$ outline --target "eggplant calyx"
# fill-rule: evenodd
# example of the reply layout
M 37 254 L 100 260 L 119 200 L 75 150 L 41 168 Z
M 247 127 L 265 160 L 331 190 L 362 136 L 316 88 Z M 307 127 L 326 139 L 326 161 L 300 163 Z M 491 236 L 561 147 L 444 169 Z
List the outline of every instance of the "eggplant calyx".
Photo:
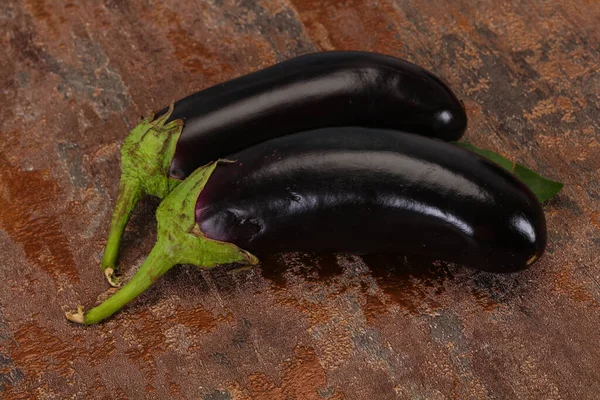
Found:
M 172 103 L 169 110 L 162 116 L 156 119 L 151 115 L 140 122 L 131 132 L 125 140 L 121 148 L 121 177 L 118 197 L 113 213 L 110 230 L 105 251 L 102 262 L 102 268 L 109 283 L 113 286 L 119 286 L 118 278 L 114 275 L 117 269 L 117 259 L 123 233 L 133 211 L 142 196 L 151 195 L 163 198 L 181 182 L 169 177 L 169 170 L 183 126 L 182 120 L 167 121 L 172 113 L 174 105 Z
M 195 207 L 198 196 L 218 163 L 212 163 L 197 170 L 178 186 L 170 195 L 165 198 L 157 210 L 158 232 L 157 242 L 145 261 L 133 277 L 114 294 L 102 303 L 86 312 L 80 307 L 76 313 L 66 313 L 67 318 L 74 322 L 87 325 L 99 322 L 109 317 L 151 286 L 156 280 L 177 264 L 193 264 L 202 268 L 211 268 L 222 264 L 241 263 L 248 265 L 258 264 L 258 260 L 255 256 L 231 243 L 217 241 L 207 238 L 200 230 L 195 220 Z
M 143 193 L 161 198 L 165 198 L 180 181 L 169 179 L 169 169 L 175 153 L 175 149 L 183 128 L 183 120 L 179 119 L 167 122 L 172 114 L 174 107 L 172 102 L 167 112 L 155 120 L 153 114 L 142 120 L 131 132 L 124 141 L 121 150 L 121 163 L 122 173 L 126 179 L 137 179 L 142 187 Z

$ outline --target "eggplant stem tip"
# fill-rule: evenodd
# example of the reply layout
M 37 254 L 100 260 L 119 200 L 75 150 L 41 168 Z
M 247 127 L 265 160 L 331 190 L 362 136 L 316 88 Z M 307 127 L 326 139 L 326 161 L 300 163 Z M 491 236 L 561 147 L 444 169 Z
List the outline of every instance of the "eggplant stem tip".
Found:
M 78 311 L 74 313 L 72 312 L 66 312 L 66 318 L 71 321 L 77 323 L 81 324 L 85 324 L 85 316 L 83 306 L 78 306 L 77 310 Z
M 112 287 L 118 287 L 122 284 L 121 283 L 120 279 L 116 276 L 115 277 L 115 272 L 113 268 L 107 267 L 104 271 L 105 276 L 107 280 Z

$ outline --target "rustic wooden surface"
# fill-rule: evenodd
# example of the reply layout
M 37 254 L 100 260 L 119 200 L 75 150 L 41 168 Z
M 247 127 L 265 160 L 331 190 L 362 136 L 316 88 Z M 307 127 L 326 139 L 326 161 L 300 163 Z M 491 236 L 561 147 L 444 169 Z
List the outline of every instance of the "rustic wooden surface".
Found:
M 208 400 L 287 399 L 501 398 L 596 399 L 600 390 L 600 182 L 600 74 L 600 3 L 595 0 L 518 1 L 298 0 L 118 1 L 4 0 L 0 2 L 0 276 L 0 398 L 83 399 L 191 398 Z M 467 141 L 501 152 L 567 184 L 563 192 L 546 206 L 550 242 L 545 257 L 529 271 L 504 277 L 414 258 L 290 255 L 268 257 L 261 267 L 240 271 L 228 268 L 203 271 L 180 265 L 121 313 L 102 325 L 85 328 L 66 322 L 64 312 L 81 302 L 89 306 L 110 293 L 99 268 L 118 185 L 119 144 L 141 115 L 202 88 L 303 53 L 334 49 L 372 50 L 407 58 L 442 75 L 465 101 L 470 119 Z M 156 201 L 148 198 L 140 205 L 126 234 L 121 258 L 129 277 L 154 244 Z

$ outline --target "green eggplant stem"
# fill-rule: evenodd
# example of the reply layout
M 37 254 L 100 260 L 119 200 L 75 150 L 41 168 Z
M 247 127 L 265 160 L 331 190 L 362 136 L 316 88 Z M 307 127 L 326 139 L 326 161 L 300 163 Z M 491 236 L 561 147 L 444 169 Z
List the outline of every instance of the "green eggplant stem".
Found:
M 87 325 L 99 322 L 111 316 L 151 286 L 157 279 L 163 275 L 176 264 L 192 264 L 202 268 L 211 268 L 224 264 L 241 263 L 247 265 L 257 264 L 258 260 L 255 256 L 233 244 L 209 239 L 201 232 L 195 220 L 195 207 L 198 196 L 219 162 L 226 162 L 219 161 L 198 169 L 172 191 L 161 203 L 156 214 L 158 225 L 157 242 L 147 258 L 131 280 L 105 301 L 87 312 L 80 306 L 76 312 L 67 312 L 65 317 L 74 322 Z
M 109 283 L 113 286 L 118 286 L 120 281 L 116 277 L 118 255 L 123 233 L 132 213 L 140 199 L 145 195 L 151 195 L 162 199 L 168 195 L 180 182 L 169 177 L 169 170 L 184 123 L 180 120 L 167 122 L 172 113 L 174 107 L 173 102 L 167 112 L 156 120 L 153 114 L 144 119 L 135 127 L 124 141 L 121 150 L 121 175 L 118 198 L 114 208 L 109 234 L 102 262 L 102 268 Z
M 126 177 L 122 177 L 120 183 L 119 195 L 117 200 L 112 218 L 111 226 L 105 251 L 102 262 L 102 267 L 106 277 L 111 286 L 118 286 L 120 282 L 115 275 L 115 267 L 123 233 L 131 215 L 142 194 L 141 185 L 137 180 L 127 180 Z
M 172 256 L 175 250 L 170 247 L 170 243 L 163 241 L 159 241 L 151 251 L 147 258 L 131 280 L 121 288 L 115 294 L 99 305 L 93 308 L 86 313 L 83 313 L 83 308 L 79 308 L 76 313 L 67 312 L 67 318 L 71 321 L 88 325 L 96 323 L 112 315 L 148 288 L 161 276 L 175 265 Z

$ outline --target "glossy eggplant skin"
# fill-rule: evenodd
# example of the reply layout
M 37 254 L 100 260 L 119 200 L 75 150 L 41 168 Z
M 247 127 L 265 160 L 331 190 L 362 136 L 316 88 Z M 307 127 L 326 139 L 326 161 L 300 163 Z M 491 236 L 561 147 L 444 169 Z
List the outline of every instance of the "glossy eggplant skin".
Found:
M 197 199 L 195 217 L 201 231 L 209 238 L 232 243 L 255 254 L 293 251 L 354 253 L 359 254 L 396 252 L 419 254 L 492 272 L 512 272 L 528 267 L 543 254 L 546 243 L 546 229 L 544 213 L 534 194 L 512 174 L 496 164 L 476 154 L 445 142 L 398 131 L 353 127 L 321 129 L 294 134 L 264 142 L 229 157 L 233 162 L 218 165 Z
M 466 129 L 467 117 L 462 103 L 447 85 L 430 72 L 416 65 L 394 57 L 369 52 L 336 51 L 309 54 L 288 60 L 267 68 L 200 91 L 175 103 L 170 120 L 182 119 L 184 125 L 169 172 L 173 179 L 183 179 L 200 166 L 268 139 L 305 130 L 337 126 L 357 126 L 396 129 L 450 141 L 460 139 Z

